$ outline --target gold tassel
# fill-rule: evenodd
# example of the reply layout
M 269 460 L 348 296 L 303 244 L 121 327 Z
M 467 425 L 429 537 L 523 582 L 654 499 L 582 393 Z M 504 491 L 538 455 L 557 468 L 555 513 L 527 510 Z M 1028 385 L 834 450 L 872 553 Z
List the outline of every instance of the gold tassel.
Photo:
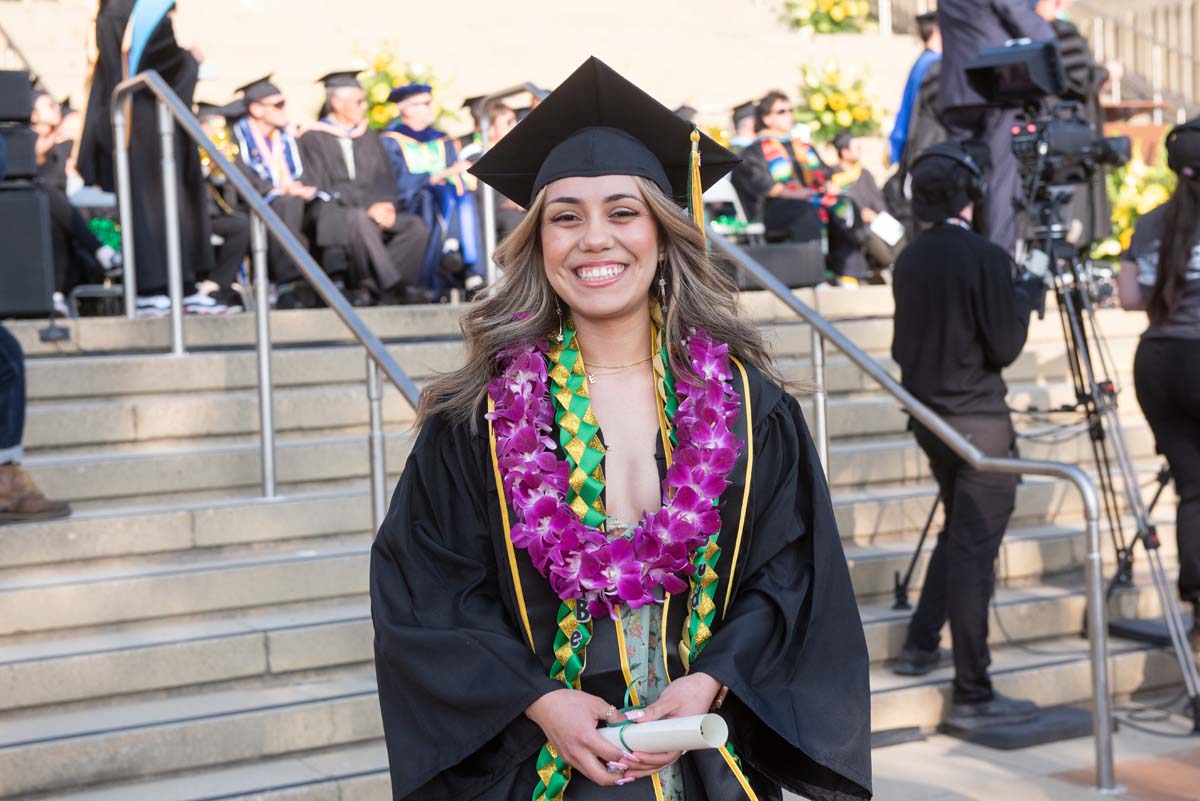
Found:
M 689 202 L 694 222 L 703 234 L 704 230 L 704 215 L 702 194 L 703 194 L 700 170 L 701 159 L 699 150 L 700 134 L 697 128 L 693 126 L 690 136 L 691 142 L 690 171 L 688 183 L 689 187 Z

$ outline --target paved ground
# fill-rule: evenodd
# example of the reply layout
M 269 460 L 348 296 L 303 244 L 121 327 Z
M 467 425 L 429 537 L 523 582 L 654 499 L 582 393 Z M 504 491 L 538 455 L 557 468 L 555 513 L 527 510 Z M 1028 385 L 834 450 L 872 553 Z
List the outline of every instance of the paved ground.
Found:
M 998 751 L 975 746 L 938 734 L 924 741 L 877 749 L 873 756 L 876 801 L 1095 801 L 1102 798 L 1118 798 L 1129 801 L 1200 801 L 1200 736 L 1158 737 L 1122 725 L 1115 738 L 1118 783 L 1125 787 L 1122 795 L 1108 796 L 1093 789 L 1093 741 L 1089 738 L 1061 742 L 1018 751 Z M 1138 724 L 1161 731 L 1184 736 L 1191 726 L 1184 718 L 1176 716 Z

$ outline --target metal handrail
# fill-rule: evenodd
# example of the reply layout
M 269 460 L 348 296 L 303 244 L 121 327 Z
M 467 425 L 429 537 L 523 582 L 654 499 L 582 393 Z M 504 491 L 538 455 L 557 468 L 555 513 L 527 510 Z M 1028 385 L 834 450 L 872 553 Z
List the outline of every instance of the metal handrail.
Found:
M 807 323 L 813 330 L 813 362 L 817 387 L 814 436 L 827 471 L 828 437 L 825 408 L 824 342 L 828 340 L 902 406 L 914 420 L 927 429 L 973 468 L 985 472 L 1050 476 L 1066 480 L 1075 486 L 1082 498 L 1086 523 L 1087 552 L 1086 561 L 1087 622 L 1093 686 L 1093 727 L 1096 761 L 1096 786 L 1106 791 L 1115 789 L 1112 737 L 1112 717 L 1107 658 L 1107 629 L 1100 529 L 1100 496 L 1093 481 L 1079 466 L 1061 462 L 987 456 L 936 413 L 910 393 L 878 363 L 819 313 L 796 297 L 789 288 L 739 246 L 709 227 L 707 232 L 711 243 L 729 256 L 735 264 Z
M 113 92 L 112 111 L 124 264 L 126 314 L 133 318 L 136 308 L 136 282 L 128 152 L 126 95 L 138 90 L 148 90 L 157 97 L 159 130 L 162 146 L 164 202 L 168 231 L 168 275 L 172 297 L 172 354 L 181 356 L 185 351 L 182 334 L 181 295 L 181 262 L 178 223 L 179 219 L 174 154 L 174 123 L 207 154 L 214 168 L 222 172 L 252 214 L 252 250 L 255 278 L 256 334 L 259 364 L 260 424 L 264 496 L 275 496 L 274 448 L 267 265 L 267 235 L 273 237 L 289 255 L 305 279 L 348 328 L 356 341 L 366 350 L 370 432 L 372 508 L 376 529 L 386 513 L 386 478 L 382 424 L 382 398 L 380 370 L 415 409 L 419 402 L 419 389 L 349 303 L 346 298 L 240 170 L 234 166 L 204 132 L 193 114 L 155 70 L 147 70 L 120 83 Z
M 493 258 L 496 247 L 495 210 L 495 190 L 485 182 L 481 188 L 484 234 L 484 259 L 487 285 L 493 284 L 498 276 L 498 270 Z M 540 99 L 544 99 L 549 93 L 530 82 L 525 82 L 487 95 L 479 101 L 480 113 L 479 120 L 481 147 L 485 154 L 490 144 L 488 130 L 491 122 L 487 107 L 494 101 L 527 92 Z

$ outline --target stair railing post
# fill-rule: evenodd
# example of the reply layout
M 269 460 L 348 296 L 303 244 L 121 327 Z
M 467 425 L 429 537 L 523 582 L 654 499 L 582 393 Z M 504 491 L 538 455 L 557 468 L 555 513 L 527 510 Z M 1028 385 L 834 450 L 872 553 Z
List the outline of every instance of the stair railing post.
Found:
M 177 172 L 174 141 L 174 120 L 165 101 L 159 100 L 157 105 L 159 129 L 162 149 L 161 161 L 167 245 L 168 288 L 171 308 L 171 354 L 178 356 L 184 354 L 182 294 L 182 267 Z
M 251 243 L 256 324 L 256 332 L 260 426 L 260 450 L 263 496 L 270 498 L 277 495 L 277 484 L 275 450 L 275 436 L 273 418 L 273 381 L 272 377 L 269 290 L 266 224 L 257 214 L 252 214 Z
M 879 0 L 878 5 L 878 13 L 879 27 L 881 35 L 885 37 L 891 37 L 893 33 L 893 23 L 892 4 L 891 0 Z
M 387 501 L 386 494 L 386 465 L 385 442 L 383 428 L 382 389 L 381 375 L 378 365 L 369 353 L 367 357 L 367 386 L 370 421 L 369 445 L 370 451 L 370 476 L 372 515 L 374 531 L 378 531 L 383 522 L 386 512 Z
M 1153 111 L 1153 120 L 1155 125 L 1161 125 L 1163 121 L 1163 114 L 1161 106 L 1163 98 L 1164 65 L 1163 61 L 1164 57 L 1163 47 L 1157 40 L 1152 46 L 1152 88 L 1155 107 Z
M 814 374 L 815 390 L 813 394 L 814 407 L 813 424 L 815 443 L 820 461 L 828 478 L 829 470 L 828 400 L 825 359 L 825 345 L 824 338 L 816 327 L 811 327 L 812 338 L 811 343 L 812 361 Z
M 136 275 L 134 231 L 132 217 L 132 198 L 130 184 L 130 170 L 128 154 L 128 131 L 126 109 L 128 104 L 123 100 L 113 104 L 112 121 L 114 136 L 114 157 L 119 218 L 121 228 L 122 274 L 126 318 L 131 319 L 136 318 Z

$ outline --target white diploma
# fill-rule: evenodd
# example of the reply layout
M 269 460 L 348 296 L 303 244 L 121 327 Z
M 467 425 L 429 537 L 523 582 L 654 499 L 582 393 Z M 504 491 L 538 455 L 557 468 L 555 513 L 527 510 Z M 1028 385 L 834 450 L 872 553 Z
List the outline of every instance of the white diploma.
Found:
M 894 247 L 905 234 L 905 227 L 891 215 L 886 212 L 879 212 L 868 228 L 890 247 Z
M 711 714 L 665 719 L 643 723 L 631 723 L 617 727 L 603 727 L 598 729 L 599 734 L 614 746 L 647 753 L 657 753 L 723 747 L 728 740 L 728 726 L 719 715 Z

